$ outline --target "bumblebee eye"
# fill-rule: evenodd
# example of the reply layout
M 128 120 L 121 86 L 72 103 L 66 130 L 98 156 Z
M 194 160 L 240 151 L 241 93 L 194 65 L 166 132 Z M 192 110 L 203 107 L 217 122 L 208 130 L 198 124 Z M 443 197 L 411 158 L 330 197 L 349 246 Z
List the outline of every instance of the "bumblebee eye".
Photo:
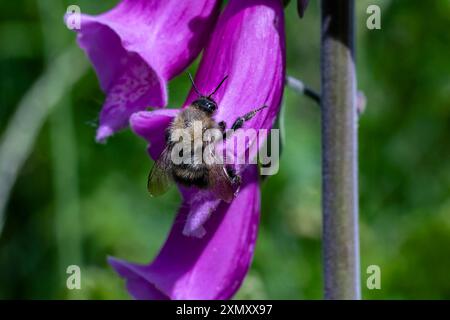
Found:
M 213 101 L 211 99 L 203 98 L 205 99 L 200 99 L 196 101 L 193 103 L 205 111 L 209 113 L 213 113 L 217 108 L 217 104 Z
M 216 109 L 216 104 L 212 102 L 209 102 L 208 107 L 209 110 L 210 108 L 211 112 L 214 112 Z

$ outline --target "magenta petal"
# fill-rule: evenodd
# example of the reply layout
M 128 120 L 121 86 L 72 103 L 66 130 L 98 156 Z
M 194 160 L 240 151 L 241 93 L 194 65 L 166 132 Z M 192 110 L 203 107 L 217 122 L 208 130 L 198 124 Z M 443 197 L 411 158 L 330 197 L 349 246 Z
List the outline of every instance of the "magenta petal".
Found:
M 249 267 L 253 253 L 256 239 L 259 220 L 260 206 L 258 175 L 256 166 L 250 166 L 243 175 L 244 184 L 235 200 L 230 205 L 222 202 L 205 225 L 208 231 L 203 238 L 187 237 L 183 235 L 183 221 L 187 219 L 188 209 L 185 202 L 181 207 L 168 238 L 162 249 L 154 261 L 148 265 L 137 265 L 113 258 L 109 258 L 109 263 L 127 282 L 127 287 L 132 296 L 137 299 L 228 299 L 237 291 Z
M 207 192 L 181 189 L 184 199 L 166 242 L 155 260 L 146 266 L 110 258 L 109 263 L 126 280 L 128 289 L 132 296 L 138 299 L 228 299 L 236 292 L 249 268 L 255 245 L 260 208 L 260 196 L 258 180 L 258 168 L 253 164 L 242 171 L 242 186 L 236 197 L 230 204 L 212 199 Z M 268 105 L 246 124 L 244 128 L 270 129 L 280 108 L 285 72 L 285 54 L 282 1 L 278 0 L 230 0 L 221 16 L 203 56 L 196 78 L 197 86 L 206 94 L 212 91 L 226 74 L 230 77 L 214 96 L 219 106 L 216 120 L 225 120 L 229 126 L 238 117 L 263 105 Z M 130 120 L 134 131 L 162 149 L 164 132 L 157 132 L 156 126 L 169 125 L 168 117 L 160 116 L 154 122 L 149 114 L 139 113 Z M 197 97 L 192 91 L 184 106 L 188 105 Z
M 193 236 L 198 238 L 202 238 L 206 234 L 206 230 L 204 229 L 203 225 L 216 210 L 221 202 L 212 192 L 205 190 L 200 190 L 189 194 L 189 196 L 184 196 L 189 200 L 187 200 L 189 211 L 187 215 L 186 222 L 184 225 L 183 234 L 187 236 Z
M 197 56 L 209 38 L 209 30 L 213 27 L 218 13 L 220 1 L 214 0 L 180 1 L 176 0 L 123 0 L 113 9 L 99 16 L 82 15 L 81 27 L 78 31 L 78 42 L 88 55 L 97 73 L 102 89 L 107 95 L 100 117 L 100 126 L 97 133 L 97 140 L 102 141 L 118 130 L 126 126 L 130 115 L 149 106 L 162 107 L 167 105 L 167 81 L 183 71 Z
M 258 113 L 252 120 L 245 124 L 244 128 L 263 129 L 270 129 L 274 122 L 279 111 L 284 86 L 285 70 L 285 47 L 283 9 L 281 1 L 277 0 L 249 0 L 245 1 L 231 0 L 219 19 L 210 42 L 206 48 L 196 77 L 197 88 L 204 93 L 212 92 L 217 84 L 228 74 L 228 79 L 214 96 L 219 106 L 218 111 L 215 117 L 217 121 L 225 121 L 230 126 L 238 117 L 263 105 L 270 106 Z M 204 202 L 200 204 L 195 200 L 199 195 L 194 194 L 193 205 L 186 222 L 184 234 L 198 237 L 203 235 L 205 231 L 202 226 L 217 206 L 217 201 L 212 197 L 204 197 Z M 267 136 L 260 133 L 258 141 L 250 141 L 248 145 L 254 146 L 249 150 L 249 157 L 253 158 Z M 189 105 L 197 95 L 192 90 L 185 104 Z
M 196 84 L 200 91 L 204 93 L 212 92 L 224 76 L 228 75 L 228 79 L 214 96 L 219 106 L 218 111 L 215 117 L 217 121 L 225 121 L 230 126 L 238 117 L 263 105 L 267 104 L 268 108 L 262 110 L 251 120 L 243 128 L 264 129 L 270 129 L 274 122 L 279 111 L 284 86 L 285 70 L 285 48 L 283 7 L 280 0 L 249 0 L 245 1 L 231 0 L 220 17 L 210 41 L 204 52 L 200 66 L 196 76 Z M 200 206 L 194 197 L 194 208 L 189 213 L 185 227 L 184 234 L 198 237 L 204 234 L 203 224 L 208 218 L 217 205 L 217 201 L 210 197 L 206 197 Z M 258 144 L 251 140 L 248 145 L 253 145 L 249 152 L 252 159 L 265 139 L 265 135 L 259 134 Z M 198 95 L 192 90 L 184 106 L 189 105 Z
M 156 160 L 164 148 L 165 146 L 165 130 L 179 111 L 179 109 L 161 109 L 159 110 L 138 112 L 132 115 L 130 119 L 130 126 L 135 133 L 147 140 L 150 144 L 148 150 L 152 158 Z
M 228 78 L 213 97 L 218 103 L 218 110 L 215 119 L 226 121 L 229 127 L 237 117 L 264 105 L 270 106 L 261 111 L 251 120 L 245 124 L 244 128 L 265 129 L 270 129 L 274 123 L 280 107 L 284 87 L 285 67 L 285 43 L 283 7 L 281 0 L 230 0 L 228 4 L 218 21 L 210 42 L 205 50 L 198 70 L 195 79 L 197 86 L 202 93 L 211 93 L 226 74 Z M 189 105 L 196 97 L 195 91 L 191 91 L 185 105 Z

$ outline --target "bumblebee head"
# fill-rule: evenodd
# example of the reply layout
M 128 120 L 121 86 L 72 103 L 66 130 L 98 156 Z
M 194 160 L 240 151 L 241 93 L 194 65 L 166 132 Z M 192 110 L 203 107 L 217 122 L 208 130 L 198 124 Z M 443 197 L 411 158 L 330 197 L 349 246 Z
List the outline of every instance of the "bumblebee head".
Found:
M 201 96 L 200 98 L 194 101 L 193 101 L 192 105 L 211 115 L 212 114 L 216 111 L 217 107 L 217 103 L 211 98 L 209 97 Z
M 217 103 L 210 96 L 214 95 L 223 83 L 228 77 L 229 76 L 225 76 L 223 79 L 214 90 L 214 91 L 207 96 L 203 95 L 198 89 L 195 84 L 193 79 L 190 73 L 188 73 L 188 75 L 192 83 L 194 89 L 197 94 L 198 94 L 199 98 L 195 100 L 192 104 L 194 106 L 200 109 L 210 115 L 211 115 L 215 112 L 217 108 Z

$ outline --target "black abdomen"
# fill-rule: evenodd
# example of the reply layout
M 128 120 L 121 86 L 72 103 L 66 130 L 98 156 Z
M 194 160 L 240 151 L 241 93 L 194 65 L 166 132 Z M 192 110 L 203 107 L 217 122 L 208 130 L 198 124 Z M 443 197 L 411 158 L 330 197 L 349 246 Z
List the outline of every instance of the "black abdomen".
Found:
M 199 188 L 207 188 L 209 179 L 208 174 L 208 170 L 205 164 L 197 165 L 189 165 L 182 164 L 178 165 L 174 165 L 172 172 L 173 177 L 175 181 L 183 185 L 188 186 L 195 186 Z

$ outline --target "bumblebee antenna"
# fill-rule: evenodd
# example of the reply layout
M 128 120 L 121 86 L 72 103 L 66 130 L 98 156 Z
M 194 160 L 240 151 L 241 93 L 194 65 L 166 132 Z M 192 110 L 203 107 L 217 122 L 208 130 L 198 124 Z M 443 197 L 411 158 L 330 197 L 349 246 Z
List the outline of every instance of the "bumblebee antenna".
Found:
M 228 77 L 228 75 L 223 78 L 223 79 L 218 85 L 212 93 L 208 95 L 208 99 L 209 98 L 214 94 L 217 92 L 217 91 Z
M 189 77 L 195 92 L 200 96 L 202 96 L 202 95 L 196 86 L 191 74 L 190 73 L 189 71 L 188 74 Z

